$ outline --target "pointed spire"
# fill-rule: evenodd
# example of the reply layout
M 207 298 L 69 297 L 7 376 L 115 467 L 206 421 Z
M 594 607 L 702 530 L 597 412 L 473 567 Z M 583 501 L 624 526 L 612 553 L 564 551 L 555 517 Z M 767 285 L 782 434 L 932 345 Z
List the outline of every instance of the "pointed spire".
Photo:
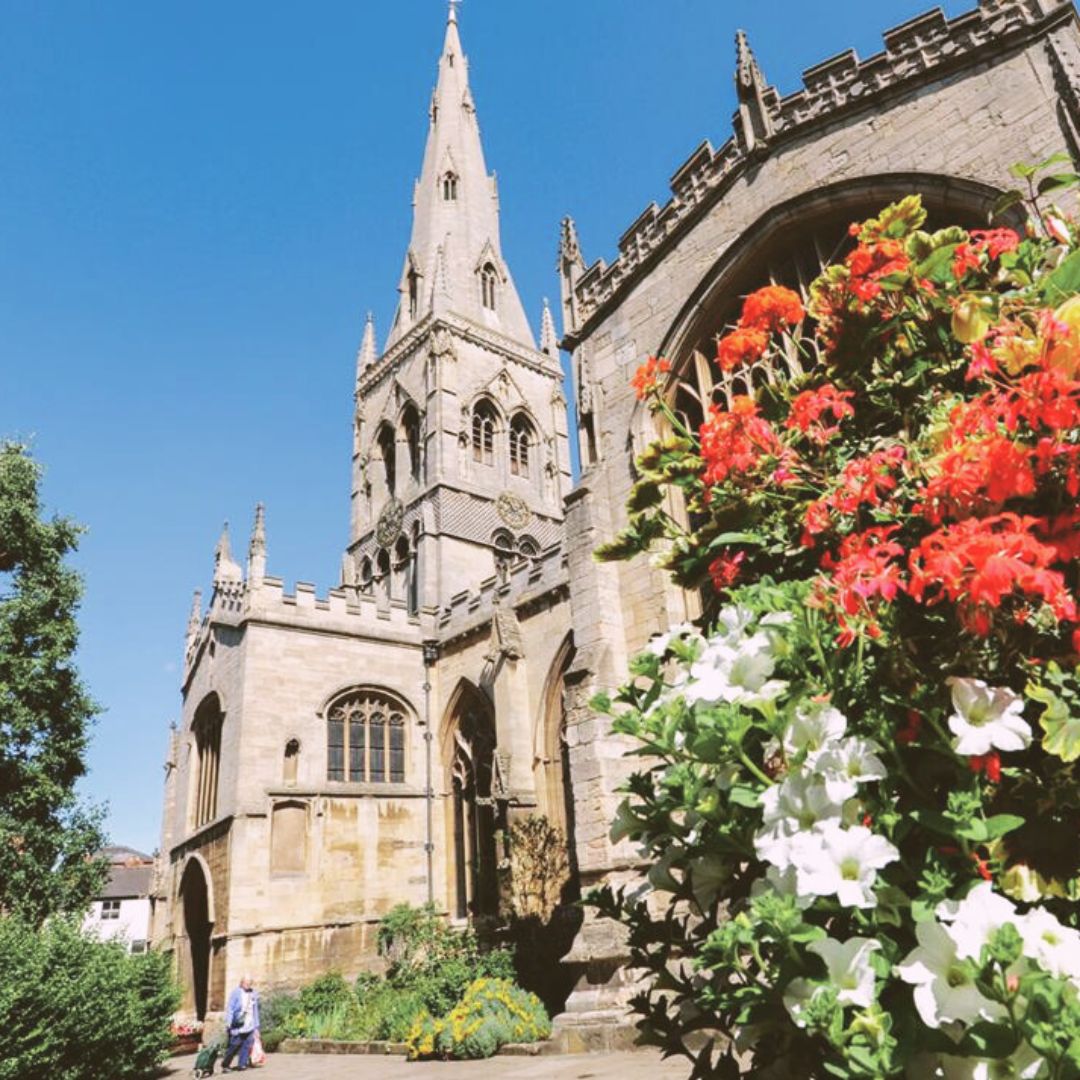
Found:
M 767 83 L 757 62 L 745 32 L 739 29 L 736 33 L 736 65 L 735 82 L 739 106 L 735 121 L 736 133 L 744 151 L 749 152 L 759 143 L 766 141 L 772 135 L 773 127 L 770 104 L 776 93 Z
M 218 586 L 227 582 L 237 582 L 242 580 L 242 571 L 232 558 L 228 522 L 226 521 L 216 546 L 215 553 L 214 586 Z
M 361 344 L 357 354 L 357 383 L 361 379 L 363 372 L 377 360 L 377 351 L 374 319 L 374 315 L 369 311 L 366 317 L 365 326 Z
M 190 648 L 197 636 L 202 623 L 202 593 L 200 589 L 194 589 L 192 604 L 189 616 L 186 635 L 186 648 Z
M 585 263 L 581 250 L 575 223 L 571 217 L 563 217 L 560 230 L 559 256 L 557 269 L 560 275 L 564 331 L 571 332 L 576 330 L 578 321 L 577 316 L 576 283 L 585 269 Z
M 256 584 L 260 583 L 266 575 L 266 549 L 265 516 L 264 506 L 261 502 L 256 505 L 254 522 L 249 545 L 247 572 L 249 583 Z
M 432 312 L 451 314 L 494 330 L 534 350 L 535 342 L 519 297 L 501 252 L 498 198 L 494 176 L 487 170 L 476 112 L 469 83 L 469 67 L 461 45 L 456 4 L 450 4 L 435 93 L 432 97 L 428 133 L 421 173 L 414 191 L 412 233 L 399 285 L 400 300 L 387 343 L 386 349 Z M 484 280 L 498 282 L 489 290 L 484 287 Z
M 543 310 L 541 322 L 540 351 L 546 354 L 553 359 L 558 360 L 559 354 L 558 340 L 548 299 L 545 297 L 543 303 Z

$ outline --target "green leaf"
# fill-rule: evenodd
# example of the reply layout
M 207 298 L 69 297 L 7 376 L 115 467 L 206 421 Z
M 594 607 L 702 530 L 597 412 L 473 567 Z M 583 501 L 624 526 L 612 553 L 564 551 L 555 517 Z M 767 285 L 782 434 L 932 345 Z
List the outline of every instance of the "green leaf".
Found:
M 1036 189 L 1038 194 L 1045 194 L 1054 191 L 1074 186 L 1080 181 L 1080 176 L 1074 173 L 1064 173 L 1043 177 L 1039 182 Z
M 1040 295 L 1047 303 L 1057 304 L 1080 291 L 1080 251 L 1069 254 L 1056 269 L 1043 280 L 1040 290 Z
M 732 804 L 749 808 L 756 808 L 760 805 L 758 792 L 750 787 L 737 785 L 732 787 L 728 794 L 728 800 Z
M 1010 814 L 998 814 L 990 817 L 984 822 L 988 840 L 997 839 L 1025 825 L 1025 818 Z
M 949 244 L 938 248 L 926 259 L 917 265 L 915 272 L 916 277 L 928 279 L 935 284 L 945 284 L 952 280 L 952 267 L 955 255 L 957 244 Z
M 1003 193 L 994 203 L 991 210 L 991 218 L 997 218 L 1001 216 L 1014 206 L 1023 202 L 1024 196 L 1019 190 L 1013 189 Z

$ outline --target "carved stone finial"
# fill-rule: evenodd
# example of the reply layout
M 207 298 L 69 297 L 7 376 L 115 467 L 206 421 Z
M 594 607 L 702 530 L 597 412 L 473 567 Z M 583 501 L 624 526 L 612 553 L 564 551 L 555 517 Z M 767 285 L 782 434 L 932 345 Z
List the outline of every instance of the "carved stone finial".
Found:
M 555 360 L 559 358 L 559 346 L 553 318 L 548 300 L 545 296 L 543 303 L 543 309 L 541 322 L 540 351 Z
M 357 382 L 359 382 L 364 372 L 377 361 L 377 351 L 375 331 L 374 315 L 369 311 L 366 318 L 364 331 L 361 344 L 357 354 Z
M 187 628 L 186 640 L 187 647 L 190 647 L 196 637 L 201 626 L 202 618 L 202 591 L 198 588 L 194 590 L 192 603 Z
M 242 580 L 242 572 L 239 566 L 232 558 L 228 522 L 223 523 L 223 528 L 215 549 L 215 558 L 214 581 L 215 586 L 228 582 L 237 582 Z
M 258 583 L 265 577 L 266 565 L 266 541 L 264 504 L 260 502 L 256 506 L 254 522 L 249 544 L 248 561 L 248 580 L 253 583 Z
M 766 98 L 771 89 L 767 83 L 757 62 L 744 31 L 740 30 L 736 34 L 736 65 L 735 82 L 739 106 L 735 121 L 736 134 L 744 152 L 751 152 L 756 145 L 767 140 L 773 133 L 773 120 Z

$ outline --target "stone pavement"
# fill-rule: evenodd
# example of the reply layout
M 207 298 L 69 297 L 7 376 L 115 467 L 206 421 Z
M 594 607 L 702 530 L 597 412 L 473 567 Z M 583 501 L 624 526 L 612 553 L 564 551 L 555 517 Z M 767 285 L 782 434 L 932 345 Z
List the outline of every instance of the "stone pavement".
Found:
M 524 1057 L 499 1056 L 483 1061 L 453 1062 L 409 1062 L 397 1056 L 269 1054 L 265 1067 L 251 1071 L 251 1080 L 686 1080 L 691 1066 L 683 1058 L 663 1062 L 656 1053 L 643 1052 Z M 172 1058 L 162 1075 L 176 1080 L 192 1077 L 194 1055 Z M 214 1077 L 221 1076 L 219 1066 Z

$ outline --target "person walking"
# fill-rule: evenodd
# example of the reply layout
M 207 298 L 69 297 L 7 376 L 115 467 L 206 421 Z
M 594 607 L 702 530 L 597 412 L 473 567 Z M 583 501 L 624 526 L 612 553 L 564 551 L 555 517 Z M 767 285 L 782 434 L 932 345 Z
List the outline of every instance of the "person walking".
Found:
M 228 1045 L 222 1064 L 222 1072 L 243 1071 L 249 1067 L 252 1047 L 260 1025 L 258 992 L 254 989 L 254 978 L 245 972 L 238 986 L 229 995 L 226 1010 L 226 1026 L 228 1034 Z M 231 1061 L 239 1053 L 237 1068 L 231 1068 Z

